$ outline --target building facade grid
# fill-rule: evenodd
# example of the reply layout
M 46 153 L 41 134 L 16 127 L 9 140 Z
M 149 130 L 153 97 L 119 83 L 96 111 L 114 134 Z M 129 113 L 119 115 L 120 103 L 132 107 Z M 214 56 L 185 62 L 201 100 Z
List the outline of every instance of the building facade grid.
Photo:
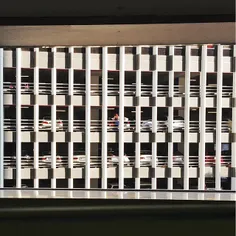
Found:
M 187 191 L 192 185 L 191 179 L 196 179 L 198 190 L 205 190 L 207 178 L 214 179 L 214 188 L 219 191 L 222 187 L 222 178 L 231 180 L 231 189 L 235 189 L 236 146 L 235 142 L 236 124 L 236 86 L 235 67 L 236 45 L 193 45 L 149 46 L 141 45 L 135 47 L 131 46 L 109 47 L 78 47 L 0 48 L 1 120 L 0 126 L 1 186 L 5 185 L 3 180 L 13 180 L 19 188 L 24 180 L 32 180 L 34 189 L 40 187 L 40 180 L 45 179 L 50 180 L 51 188 L 57 188 L 57 180 L 66 180 L 69 188 L 75 187 L 75 180 L 84 180 L 84 187 L 88 189 L 93 187 L 92 180 L 98 180 L 102 182 L 96 186 L 105 189 L 111 186 L 111 180 L 121 189 L 126 187 L 128 178 L 133 188 L 141 189 L 145 178 L 151 189 L 158 189 L 163 183 L 159 184 L 158 179 L 166 181 L 166 189 L 174 189 L 176 184 Z

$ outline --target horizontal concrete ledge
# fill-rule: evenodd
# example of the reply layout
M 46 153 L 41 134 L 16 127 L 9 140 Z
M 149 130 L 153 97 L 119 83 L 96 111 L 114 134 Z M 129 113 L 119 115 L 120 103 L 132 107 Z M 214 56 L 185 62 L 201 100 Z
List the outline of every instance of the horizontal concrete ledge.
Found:
M 235 24 L 230 22 L 228 23 L 207 23 L 185 24 L 153 24 L 131 25 L 87 25 L 73 26 L 69 25 L 65 26 L 0 26 L 0 46 L 22 46 L 68 46 L 72 45 L 77 46 L 101 46 L 124 45 L 159 45 L 182 44 L 203 44 L 210 43 L 231 44 L 235 43 Z

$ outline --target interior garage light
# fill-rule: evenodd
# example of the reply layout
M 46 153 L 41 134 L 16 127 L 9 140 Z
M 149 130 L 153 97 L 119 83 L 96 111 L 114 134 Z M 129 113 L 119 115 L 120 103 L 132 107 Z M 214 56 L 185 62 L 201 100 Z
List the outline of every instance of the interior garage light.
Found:
M 28 75 L 22 75 L 21 78 L 28 78 L 30 76 Z M 17 77 L 16 75 L 15 77 Z
M 210 111 L 207 113 L 212 114 L 216 114 L 216 111 Z

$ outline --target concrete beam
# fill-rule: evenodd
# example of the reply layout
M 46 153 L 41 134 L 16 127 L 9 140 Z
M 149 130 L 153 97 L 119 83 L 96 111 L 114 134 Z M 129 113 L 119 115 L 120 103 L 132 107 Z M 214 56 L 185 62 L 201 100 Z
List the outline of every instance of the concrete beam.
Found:
M 132 45 L 156 45 L 185 44 L 205 44 L 209 43 L 216 44 L 231 44 L 235 43 L 235 27 L 234 23 L 198 23 L 194 24 L 154 24 L 132 25 L 102 25 L 58 26 L 0 26 L 0 46 L 68 46 L 72 45 L 89 46 Z

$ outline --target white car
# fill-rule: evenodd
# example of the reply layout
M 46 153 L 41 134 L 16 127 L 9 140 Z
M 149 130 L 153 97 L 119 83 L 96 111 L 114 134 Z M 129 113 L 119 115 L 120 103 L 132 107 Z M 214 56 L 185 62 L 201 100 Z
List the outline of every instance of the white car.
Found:
M 152 131 L 152 120 L 146 120 L 147 121 L 143 121 L 141 124 L 141 131 L 147 132 Z M 165 132 L 166 130 L 166 121 L 157 121 L 157 132 Z
M 173 130 L 176 131 L 183 131 L 184 129 L 184 118 L 180 116 L 174 116 L 173 123 Z M 164 121 L 160 120 L 161 121 L 157 121 L 157 132 L 163 132 L 167 131 L 168 127 L 168 119 L 170 119 L 166 117 Z M 152 120 L 146 120 L 148 121 L 143 121 L 141 124 L 141 131 L 152 131 Z
M 44 154 L 41 159 L 42 166 L 50 167 L 51 165 L 52 158 L 51 153 L 52 152 L 48 152 L 44 153 Z M 62 157 L 58 155 L 56 155 L 56 165 L 57 167 L 61 165 L 62 163 Z
M 146 150 L 141 150 L 140 161 L 140 166 L 150 166 L 152 163 L 152 155 L 150 151 Z
M 86 158 L 85 151 L 83 150 L 77 150 L 79 151 L 74 151 L 73 160 L 73 165 L 76 166 L 81 166 L 79 167 L 85 166 L 86 162 Z M 100 163 L 97 162 L 99 161 L 95 161 L 94 158 L 93 159 L 91 155 L 90 160 L 90 167 L 95 167 L 99 165 Z M 97 157 L 96 158 L 97 160 Z
M 27 151 L 26 150 L 22 150 L 21 161 L 21 162 L 22 167 L 27 167 L 25 166 L 29 167 L 30 164 L 33 164 L 33 158 L 29 156 Z M 12 166 L 16 166 L 16 153 L 14 153 L 13 157 L 12 155 L 12 160 L 11 164 Z
M 82 166 L 85 165 L 86 161 L 86 159 L 85 152 L 82 150 L 78 150 L 80 151 L 74 151 L 73 158 L 73 164 L 77 166 L 78 164 L 78 166 Z
M 116 184 L 108 184 L 108 189 L 119 189 L 119 184 L 117 183 L 118 184 L 114 183 Z M 128 188 L 125 184 L 124 187 L 124 188 Z
M 25 184 L 21 184 L 21 188 L 27 188 L 29 187 Z M 16 188 L 16 185 L 14 185 L 13 188 Z
M 183 154 L 181 155 L 177 155 L 179 154 L 173 156 L 173 163 L 174 167 L 176 164 L 177 166 L 185 164 L 184 163 L 184 159 Z
M 39 125 L 39 130 L 51 130 L 52 128 L 51 117 L 47 116 L 45 117 L 43 117 L 43 118 Z M 56 129 L 57 131 L 62 130 L 63 130 L 63 124 L 62 120 L 58 119 L 56 121 Z
M 114 155 L 116 154 L 112 151 L 113 152 L 110 152 L 109 151 L 107 160 L 108 166 L 115 166 L 119 164 L 119 157 L 118 155 Z M 130 161 L 126 154 L 124 156 L 124 166 L 130 166 Z
M 177 151 L 175 151 L 172 157 L 173 165 L 174 166 L 183 166 L 184 164 L 184 156 L 181 152 Z M 167 155 L 164 153 L 159 153 L 158 156 L 158 165 L 161 166 L 167 166 L 168 164 L 168 155 Z

